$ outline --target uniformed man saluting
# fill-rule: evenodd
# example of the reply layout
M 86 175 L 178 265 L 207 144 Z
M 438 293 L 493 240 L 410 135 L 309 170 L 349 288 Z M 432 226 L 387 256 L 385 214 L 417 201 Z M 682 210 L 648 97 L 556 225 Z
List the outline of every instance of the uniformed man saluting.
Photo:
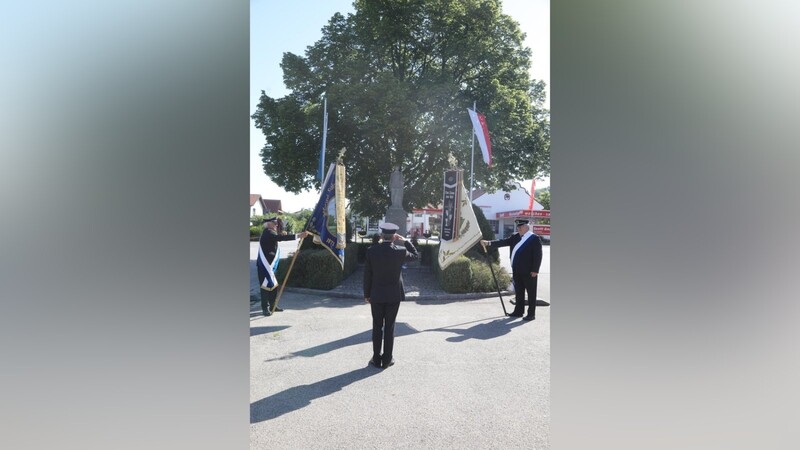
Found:
M 404 263 L 419 257 L 417 250 L 411 243 L 395 232 L 400 228 L 396 224 L 386 223 L 381 227 L 382 243 L 371 246 L 367 251 L 366 256 L 363 287 L 365 302 L 370 304 L 373 321 L 372 339 L 373 343 L 373 356 L 369 363 L 378 368 L 387 368 L 394 364 L 393 352 L 394 330 L 395 323 L 401 301 L 405 299 L 405 295 L 401 271 Z M 383 340 L 383 354 L 381 354 L 381 346 Z
M 515 292 L 516 307 L 509 316 L 514 317 L 523 317 L 525 301 L 525 292 L 527 291 L 529 302 L 528 314 L 522 319 L 527 320 L 535 320 L 535 314 L 537 283 L 537 279 L 542 257 L 542 246 L 540 238 L 530 230 L 528 219 L 516 219 L 515 224 L 518 232 L 505 239 L 490 241 L 484 240 L 480 241 L 483 246 L 503 247 L 509 246 L 510 250 L 512 269 L 512 276 Z

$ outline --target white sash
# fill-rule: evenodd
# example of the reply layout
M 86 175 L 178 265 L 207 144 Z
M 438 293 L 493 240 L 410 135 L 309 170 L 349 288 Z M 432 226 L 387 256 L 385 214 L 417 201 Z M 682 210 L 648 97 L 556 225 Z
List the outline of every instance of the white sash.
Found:
M 530 230 L 524 234 L 521 238 L 520 242 L 515 246 L 512 252 L 511 259 L 512 266 L 512 270 L 513 272 L 514 258 L 518 249 L 520 249 L 527 240 L 534 234 Z
M 260 246 L 259 245 L 259 249 L 258 256 L 259 260 L 266 270 L 267 275 L 261 285 L 261 288 L 270 291 L 274 289 L 278 285 L 277 280 L 271 264 L 269 264 Z

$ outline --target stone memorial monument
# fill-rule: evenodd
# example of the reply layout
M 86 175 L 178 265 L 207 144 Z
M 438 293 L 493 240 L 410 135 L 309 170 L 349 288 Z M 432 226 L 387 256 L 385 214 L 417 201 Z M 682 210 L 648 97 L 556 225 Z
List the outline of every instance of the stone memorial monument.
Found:
M 391 204 L 386 213 L 385 222 L 393 223 L 399 226 L 398 234 L 405 236 L 407 232 L 407 213 L 403 208 L 402 202 L 403 198 L 404 179 L 399 167 L 395 167 L 390 177 L 390 186 Z

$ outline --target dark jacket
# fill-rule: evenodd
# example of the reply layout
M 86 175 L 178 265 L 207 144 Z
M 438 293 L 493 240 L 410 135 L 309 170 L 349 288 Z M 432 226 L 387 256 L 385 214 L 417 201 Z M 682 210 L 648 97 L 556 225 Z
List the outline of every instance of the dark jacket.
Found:
M 295 234 L 279 235 L 276 231 L 265 228 L 260 238 L 259 243 L 262 250 L 269 264 L 273 264 L 277 252 L 278 242 L 281 241 L 295 240 L 296 238 Z M 267 276 L 266 269 L 262 268 L 260 264 L 257 264 L 257 272 L 260 285 Z
M 402 275 L 402 265 L 406 262 L 419 257 L 417 250 L 409 241 L 404 241 L 404 248 L 387 241 L 367 248 L 365 264 L 363 288 L 365 298 L 369 298 L 372 303 L 393 303 L 403 301 L 405 297 Z
M 286 241 L 295 240 L 296 238 L 295 234 L 282 235 L 278 235 L 276 231 L 267 229 L 265 228 L 261 236 L 259 241 L 261 248 L 269 263 L 273 263 L 275 258 L 279 241 Z
M 542 258 L 542 244 L 539 236 L 533 233 L 526 241 L 521 249 L 517 251 L 517 255 L 512 261 L 512 273 L 523 273 L 538 272 L 539 270 Z M 519 233 L 516 233 L 505 239 L 490 241 L 491 247 L 500 247 L 509 246 L 509 257 L 513 254 L 514 249 L 521 240 Z

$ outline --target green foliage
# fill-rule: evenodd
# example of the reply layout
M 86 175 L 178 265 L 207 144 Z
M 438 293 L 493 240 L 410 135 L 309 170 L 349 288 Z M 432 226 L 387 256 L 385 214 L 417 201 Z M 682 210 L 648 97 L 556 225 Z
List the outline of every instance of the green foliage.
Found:
M 345 249 L 345 253 L 344 270 L 342 279 L 346 278 L 356 271 L 358 267 L 358 254 L 359 248 L 353 243 L 349 243 Z
M 344 271 L 336 258 L 327 249 L 310 249 L 301 250 L 296 259 L 290 275 L 288 286 L 325 290 L 333 289 L 340 284 L 342 280 L 354 272 L 357 268 L 357 251 L 345 251 L 345 258 Z M 283 284 L 294 254 L 289 257 L 281 259 L 276 276 L 279 282 Z
M 438 263 L 438 244 L 431 251 L 433 261 L 432 268 L 442 288 L 449 293 L 484 292 L 495 292 L 497 289 L 485 256 L 477 259 L 461 256 L 442 271 Z M 505 290 L 511 282 L 511 275 L 498 263 L 493 263 L 492 267 L 500 289 Z
M 279 284 L 283 284 L 292 259 L 291 254 L 290 256 L 285 258 L 281 258 L 278 267 L 277 271 L 275 272 L 276 278 Z M 293 284 L 298 281 L 297 273 L 295 273 L 293 268 L 292 276 L 290 282 L 288 286 L 297 286 L 297 284 Z
M 475 215 L 484 240 L 495 240 L 495 234 L 491 227 L 491 226 L 480 208 L 472 204 L 473 211 Z M 475 259 L 479 259 L 485 261 L 486 255 L 482 246 L 478 243 L 465 253 L 465 256 Z M 487 248 L 490 259 L 495 263 L 499 262 L 499 253 L 497 248 L 491 247 Z
M 442 288 L 449 293 L 462 293 L 471 292 L 473 272 L 471 263 L 469 258 L 462 256 L 455 260 L 441 272 L 439 280 Z
M 250 222 L 252 226 L 261 226 L 263 227 L 264 222 L 268 217 L 265 215 L 256 215 L 250 217 Z
M 263 93 L 252 118 L 267 140 L 261 154 L 265 173 L 283 189 L 295 193 L 320 186 L 316 176 L 321 136 L 323 93 L 328 99 L 329 125 L 326 160 L 331 162 L 342 148 L 346 148 L 347 194 L 353 209 L 365 216 L 381 216 L 389 205 L 389 176 L 393 166 L 400 166 L 405 178 L 404 206 L 406 210 L 441 202 L 441 175 L 451 154 L 460 166 L 467 166 L 470 159 L 469 141 L 473 130 L 466 109 L 477 102 L 477 109 L 486 116 L 492 140 L 494 167 L 475 165 L 476 187 L 487 189 L 506 188 L 509 181 L 549 173 L 549 112 L 544 109 L 544 83 L 530 79 L 531 51 L 523 46 L 523 35 L 516 21 L 501 12 L 499 0 L 440 0 L 397 2 L 356 0 L 354 15 L 335 14 L 323 29 L 321 38 L 306 49 L 304 57 L 286 52 L 281 63 L 289 95 L 275 99 Z
M 438 245 L 426 244 L 422 243 L 416 247 L 420 255 L 420 264 L 424 266 L 432 266 L 434 259 L 434 251 L 438 252 Z
M 542 205 L 544 209 L 549 210 L 551 209 L 551 198 L 550 187 L 544 189 L 536 191 L 535 197 L 536 201 Z
M 433 269 L 433 272 L 437 279 L 441 279 L 441 269 L 438 262 L 438 257 L 440 246 L 440 244 L 436 244 L 431 246 L 431 251 L 430 249 L 431 257 L 431 265 Z
M 357 264 L 361 264 L 365 262 L 366 254 L 366 250 L 373 244 L 370 242 L 360 242 L 356 243 L 350 244 L 348 248 L 354 248 L 357 256 Z
M 472 271 L 472 292 L 496 292 L 497 288 L 490 268 L 485 259 L 481 260 L 470 259 Z M 498 264 L 493 264 L 494 275 L 497 279 L 500 290 L 504 290 L 511 284 L 511 276 L 503 267 Z
M 251 226 L 250 229 L 250 237 L 260 237 L 263 231 L 263 227 L 261 226 Z

